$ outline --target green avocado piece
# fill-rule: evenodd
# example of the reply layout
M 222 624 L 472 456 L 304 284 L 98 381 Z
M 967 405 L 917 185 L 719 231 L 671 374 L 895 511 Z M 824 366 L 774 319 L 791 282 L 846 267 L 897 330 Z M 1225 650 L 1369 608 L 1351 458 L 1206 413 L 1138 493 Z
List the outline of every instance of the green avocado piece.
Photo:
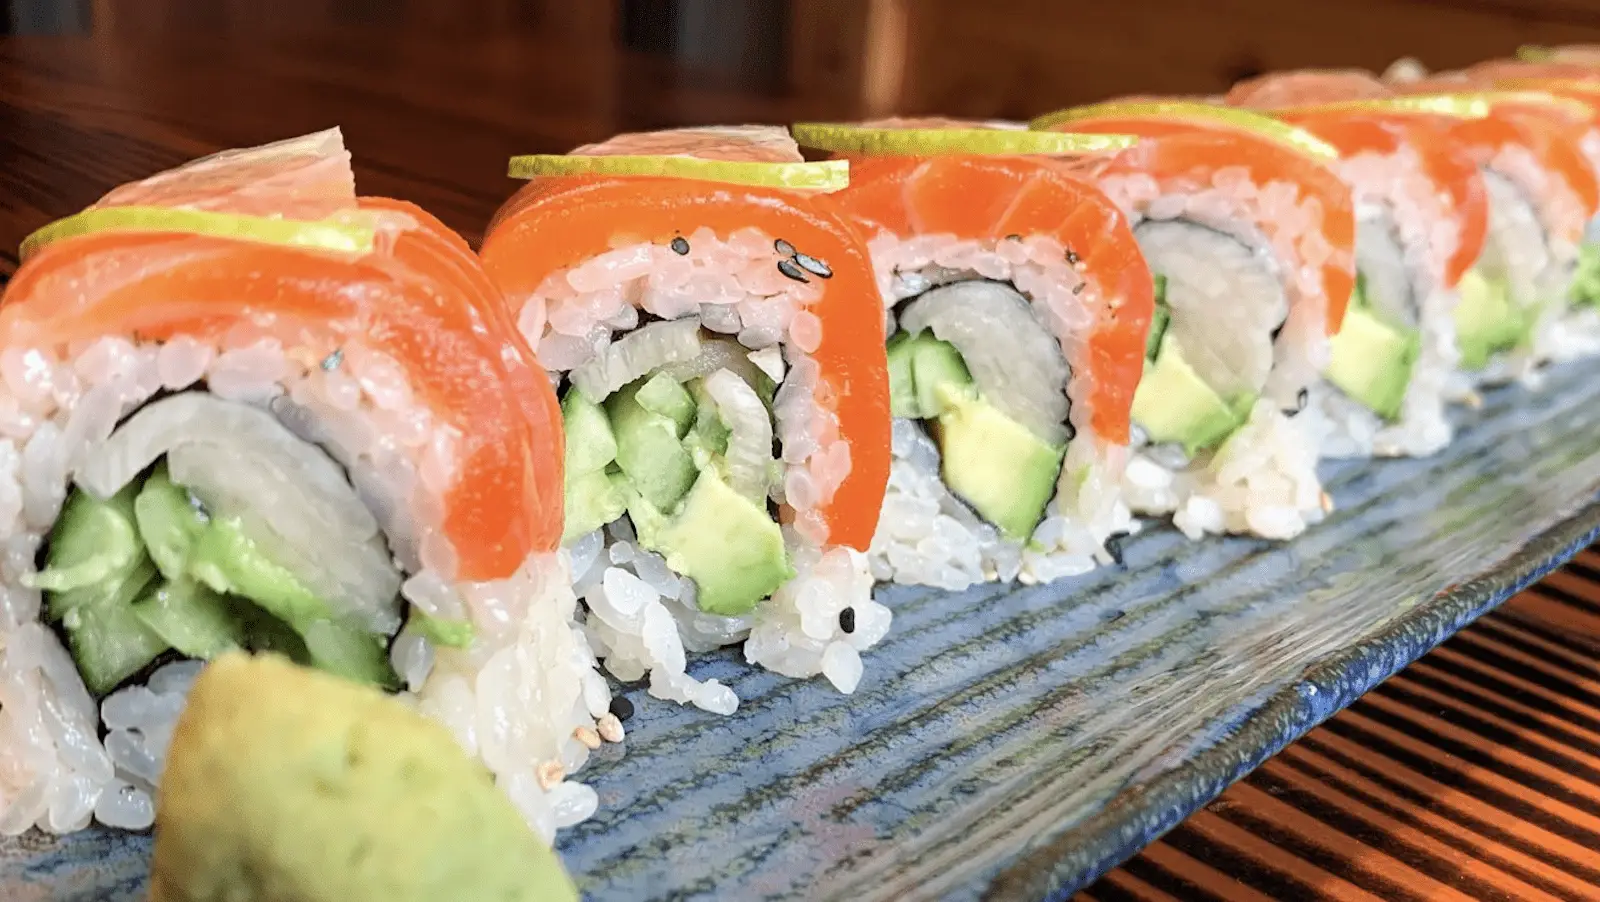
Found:
M 100 696 L 153 661 L 169 646 L 136 617 L 131 606 L 158 575 L 139 538 L 134 511 L 135 485 L 130 484 L 111 498 L 103 501 L 74 488 L 50 536 L 45 568 L 28 581 L 45 592 L 45 616 L 63 625 L 74 660 L 90 691 Z
M 564 468 L 567 475 L 584 474 L 601 471 L 616 459 L 617 447 L 610 423 L 601 407 L 587 399 L 581 391 L 569 390 L 561 402 L 565 447 Z
M 563 542 L 570 542 L 614 521 L 624 513 L 626 508 L 626 497 L 619 483 L 621 477 L 605 470 L 578 474 L 568 471 L 566 475 Z
M 676 421 L 647 409 L 639 403 L 636 397 L 642 386 L 640 381 L 625 387 L 607 399 L 605 406 L 610 418 L 617 444 L 617 463 L 622 473 L 637 491 L 659 509 L 671 509 L 690 489 L 696 478 L 696 467 L 691 455 L 681 442 Z
M 1330 383 L 1386 420 L 1394 420 L 1399 414 L 1420 349 L 1420 338 L 1414 330 L 1395 328 L 1377 318 L 1364 304 L 1348 308 L 1340 330 L 1332 340 L 1330 362 L 1324 374 Z
M 676 437 L 683 438 L 693 423 L 697 412 L 696 401 L 684 387 L 665 373 L 658 373 L 647 379 L 634 396 L 636 402 L 646 410 L 672 420 L 676 428 Z
M 731 431 L 721 418 L 718 408 L 704 388 L 703 380 L 694 380 L 689 388 L 696 401 L 696 414 L 694 423 L 689 432 L 684 438 L 683 443 L 697 469 L 704 469 L 726 454 Z
M 1508 288 L 1503 280 L 1487 277 L 1474 268 L 1464 273 L 1459 284 L 1460 300 L 1454 313 L 1462 370 L 1481 371 L 1497 353 L 1517 347 L 1530 335 L 1533 317 L 1524 315 L 1511 301 Z
M 893 416 L 914 419 L 934 419 L 944 411 L 945 390 L 947 386 L 968 387 L 973 386 L 973 380 L 959 352 L 954 345 L 939 339 L 927 331 L 908 336 L 901 332 L 886 347 L 890 360 L 891 388 L 891 412 Z
M 697 603 L 701 610 L 727 616 L 744 615 L 795 575 L 787 555 L 781 530 L 764 509 L 730 488 L 713 468 L 702 471 L 678 510 L 665 516 L 646 499 L 643 504 L 631 503 L 629 509 L 641 545 L 663 555 L 670 569 L 697 582 Z
M 1215 445 L 1239 427 L 1247 416 L 1253 399 L 1237 399 L 1231 404 L 1220 396 L 1193 371 L 1171 335 L 1165 335 L 1155 359 L 1147 362 L 1133 401 L 1131 417 L 1146 433 L 1153 444 L 1181 443 L 1189 454 Z
M 1578 263 L 1571 291 L 1571 302 L 1576 305 L 1600 307 L 1600 244 L 1586 241 L 1580 245 Z
M 553 851 L 536 836 L 483 766 L 469 756 L 446 728 L 373 689 L 295 666 L 278 657 L 227 653 L 206 668 L 196 682 L 175 731 L 160 786 L 148 898 L 154 902 L 575 902 L 580 897 Z
M 942 476 L 947 486 L 1010 539 L 1025 540 L 1032 535 L 1056 489 L 1065 449 L 1048 444 L 992 406 L 956 384 L 944 384 L 940 403 L 944 411 L 938 418 L 938 438 L 942 459 Z
M 154 583 L 141 599 L 133 603 L 133 612 L 144 625 L 183 655 L 207 661 L 226 651 L 245 647 L 244 625 L 227 598 L 192 580 L 181 579 L 176 581 L 161 580 Z

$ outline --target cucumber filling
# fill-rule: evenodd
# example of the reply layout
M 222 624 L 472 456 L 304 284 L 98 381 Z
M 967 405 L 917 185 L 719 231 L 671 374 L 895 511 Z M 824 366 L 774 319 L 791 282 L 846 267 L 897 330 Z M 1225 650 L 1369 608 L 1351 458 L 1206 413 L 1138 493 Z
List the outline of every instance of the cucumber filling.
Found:
M 676 350 L 683 321 L 650 324 L 629 336 L 640 348 L 654 340 L 646 330 L 672 327 L 673 359 L 616 388 L 589 372 L 566 389 L 562 398 L 566 468 L 564 541 L 572 541 L 627 515 L 641 547 L 661 555 L 672 571 L 695 582 L 697 606 L 703 611 L 724 616 L 746 615 L 796 574 L 768 499 L 783 477 L 774 453 L 772 408 L 781 361 L 771 349 L 752 353 L 726 340 L 695 337 L 693 359 Z M 618 368 L 608 366 L 603 373 L 609 378 Z
M 1600 308 L 1600 244 L 1586 241 L 1580 245 L 1578 263 L 1571 291 L 1571 302 L 1576 306 L 1587 306 Z
M 43 565 L 32 581 L 44 593 L 46 618 L 60 627 L 89 691 L 102 696 L 169 654 L 207 661 L 228 650 L 271 651 L 352 680 L 397 690 L 400 684 L 389 662 L 387 624 L 397 618 L 399 577 L 376 532 L 346 545 L 316 536 L 283 537 L 239 503 L 266 496 L 289 508 L 299 501 L 278 482 L 300 475 L 316 488 L 338 468 L 317 449 L 299 442 L 265 412 L 193 392 L 149 404 L 115 432 L 79 474 L 43 550 Z M 375 566 L 391 571 L 358 599 L 314 587 L 301 575 L 304 559 L 280 551 L 308 541 L 323 542 L 326 554 L 343 556 L 344 576 Z M 350 510 L 275 511 L 279 524 L 300 516 L 324 529 L 340 529 Z M 217 492 L 211 482 L 228 466 L 234 467 L 230 492 Z M 254 454 L 236 458 L 235 440 L 253 443 Z M 220 439 L 210 433 L 229 421 L 238 431 Z M 384 555 L 384 559 L 352 562 L 350 548 L 365 556 Z M 181 485 L 173 475 L 181 469 L 197 484 Z M 300 446 L 286 453 L 285 435 Z M 355 492 L 343 483 L 352 504 Z
M 944 285 L 903 303 L 897 312 L 900 329 L 887 343 L 893 416 L 918 422 L 939 448 L 941 477 L 948 490 L 1010 541 L 1029 541 L 1056 493 L 1067 444 L 1072 437 L 1065 388 L 1070 372 L 1056 342 L 1037 321 L 1026 298 L 1007 284 L 973 279 Z

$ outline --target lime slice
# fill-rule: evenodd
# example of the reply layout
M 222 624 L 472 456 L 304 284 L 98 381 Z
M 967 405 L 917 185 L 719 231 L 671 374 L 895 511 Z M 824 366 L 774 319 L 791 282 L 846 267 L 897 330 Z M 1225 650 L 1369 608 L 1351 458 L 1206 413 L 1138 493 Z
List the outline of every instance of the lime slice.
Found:
M 1066 109 L 1037 118 L 1030 124 L 1031 128 L 1042 130 L 1078 121 L 1103 118 L 1136 118 L 1220 122 L 1263 135 L 1314 157 L 1327 160 L 1337 160 L 1340 154 L 1333 146 L 1304 130 L 1261 114 L 1237 108 L 1185 101 L 1138 101 L 1134 102 L 1110 102 Z
M 513 157 L 510 161 L 508 174 L 511 178 L 530 179 L 546 176 L 594 175 L 599 176 L 650 176 L 679 178 L 755 186 L 804 190 L 835 191 L 848 186 L 848 162 L 842 161 L 771 163 L 713 160 L 682 156 L 578 155 L 528 155 Z
M 1595 107 L 1581 100 L 1567 96 L 1560 96 L 1540 90 L 1509 90 L 1505 91 L 1484 92 L 1482 95 L 1491 106 L 1507 103 L 1535 106 L 1545 106 L 1563 110 L 1569 115 L 1579 118 L 1588 118 L 1594 116 L 1596 111 Z
M 1277 110 L 1273 113 L 1295 113 L 1329 111 L 1365 111 L 1385 113 L 1433 115 L 1467 119 L 1482 119 L 1489 114 L 1492 105 L 1484 94 L 1449 94 L 1419 95 L 1372 98 L 1311 104 Z
M 1526 44 L 1518 47 L 1515 55 L 1518 60 L 1526 62 L 1546 62 L 1556 60 L 1560 53 L 1554 48 L 1540 45 Z
M 371 226 L 335 218 L 318 221 L 308 221 L 199 211 L 165 207 L 128 206 L 95 208 L 56 221 L 30 234 L 21 244 L 20 255 L 24 260 L 52 242 L 103 232 L 181 233 L 353 254 L 363 254 L 372 251 L 375 231 Z
M 1131 146 L 1138 140 L 1132 136 L 982 128 L 877 128 L 838 123 L 797 123 L 790 128 L 796 140 L 804 146 L 836 152 L 897 156 L 918 156 L 950 153 L 976 155 L 1078 155 L 1120 150 Z

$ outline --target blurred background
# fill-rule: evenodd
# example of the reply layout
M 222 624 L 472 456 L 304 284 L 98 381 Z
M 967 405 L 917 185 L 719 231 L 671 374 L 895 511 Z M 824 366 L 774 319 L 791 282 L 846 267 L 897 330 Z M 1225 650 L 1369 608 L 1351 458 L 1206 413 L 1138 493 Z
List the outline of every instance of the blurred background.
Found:
M 1209 94 L 1266 69 L 1310 66 L 1383 68 L 1405 54 L 1442 69 L 1513 52 L 1522 43 L 1600 42 L 1600 0 L 724 0 L 0 0 L 0 144 L 8 150 L 0 174 L 0 209 L 22 228 L 80 208 L 112 185 L 223 147 L 249 145 L 339 124 L 355 154 L 363 190 L 418 200 L 472 238 L 509 191 L 504 159 L 516 153 L 559 152 L 624 131 L 701 123 L 783 123 L 803 118 L 864 118 L 905 112 L 1022 119 L 1062 106 L 1132 93 Z

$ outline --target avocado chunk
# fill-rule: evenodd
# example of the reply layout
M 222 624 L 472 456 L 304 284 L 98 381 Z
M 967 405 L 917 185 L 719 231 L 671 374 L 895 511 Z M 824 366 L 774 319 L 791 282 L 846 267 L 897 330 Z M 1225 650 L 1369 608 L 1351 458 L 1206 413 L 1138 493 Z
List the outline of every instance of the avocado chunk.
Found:
M 621 477 L 606 470 L 577 474 L 568 471 L 566 475 L 564 528 L 562 542 L 569 542 L 617 520 L 626 511 L 626 496 L 618 481 Z
M 618 467 L 634 488 L 655 507 L 662 510 L 672 509 L 692 487 L 696 476 L 695 463 L 681 441 L 678 420 L 647 409 L 636 398 L 645 383 L 641 381 L 626 386 L 606 400 L 605 406 L 616 438 Z
M 645 380 L 634 396 L 636 402 L 647 411 L 666 417 L 673 422 L 676 428 L 676 437 L 683 438 L 694 421 L 697 410 L 696 401 L 684 387 L 666 373 L 659 372 Z
M 50 620 L 62 624 L 73 657 L 90 691 L 99 696 L 149 664 L 169 647 L 135 615 L 132 606 L 158 576 L 140 540 L 134 514 L 135 486 L 129 486 L 109 499 L 101 500 L 74 488 L 50 537 L 45 568 L 28 581 L 45 592 L 45 613 Z
M 927 331 L 908 336 L 901 332 L 886 348 L 890 357 L 891 393 L 891 412 L 894 416 L 912 419 L 934 419 L 944 411 L 944 391 L 947 386 L 969 387 L 975 384 L 958 350 L 951 344 L 937 338 Z
M 1511 300 L 1508 286 L 1503 280 L 1486 276 L 1474 268 L 1464 273 L 1459 284 L 1460 300 L 1454 312 L 1458 346 L 1461 354 L 1461 367 L 1468 371 L 1478 371 L 1486 367 L 1495 354 L 1517 347 L 1529 336 L 1533 319 L 1524 315 Z
M 1153 444 L 1180 443 L 1190 455 L 1217 444 L 1241 425 L 1250 405 L 1247 398 L 1230 405 L 1199 377 L 1183 357 L 1179 346 L 1171 335 L 1163 335 L 1159 352 L 1153 360 L 1147 362 L 1133 401 L 1131 417 L 1145 432 Z
M 727 453 L 731 430 L 721 418 L 717 405 L 704 388 L 703 380 L 696 380 L 689 385 L 697 406 L 695 420 L 683 443 L 697 469 L 704 469 Z
M 671 570 L 696 581 L 697 603 L 701 610 L 727 616 L 744 615 L 796 574 L 788 559 L 781 530 L 764 509 L 731 489 L 712 467 L 701 471 L 677 512 L 665 516 L 645 498 L 629 507 L 642 546 L 662 554 Z
M 278 657 L 227 653 L 200 674 L 175 730 L 160 788 L 149 888 L 151 902 L 436 902 L 578 902 L 578 893 L 552 850 L 537 837 L 483 766 L 468 756 L 446 728 L 375 690 L 297 667 Z
M 1025 540 L 1032 535 L 1056 489 L 1065 448 L 1051 446 L 1033 435 L 1028 429 L 961 387 L 948 383 L 942 386 L 944 412 L 938 418 L 938 436 L 942 457 L 942 475 L 947 486 L 1010 539 Z
M 1324 374 L 1331 384 L 1387 421 L 1395 419 L 1399 414 L 1420 349 L 1420 338 L 1414 330 L 1395 328 L 1380 320 L 1364 304 L 1350 307 L 1340 330 L 1332 340 L 1330 362 Z

